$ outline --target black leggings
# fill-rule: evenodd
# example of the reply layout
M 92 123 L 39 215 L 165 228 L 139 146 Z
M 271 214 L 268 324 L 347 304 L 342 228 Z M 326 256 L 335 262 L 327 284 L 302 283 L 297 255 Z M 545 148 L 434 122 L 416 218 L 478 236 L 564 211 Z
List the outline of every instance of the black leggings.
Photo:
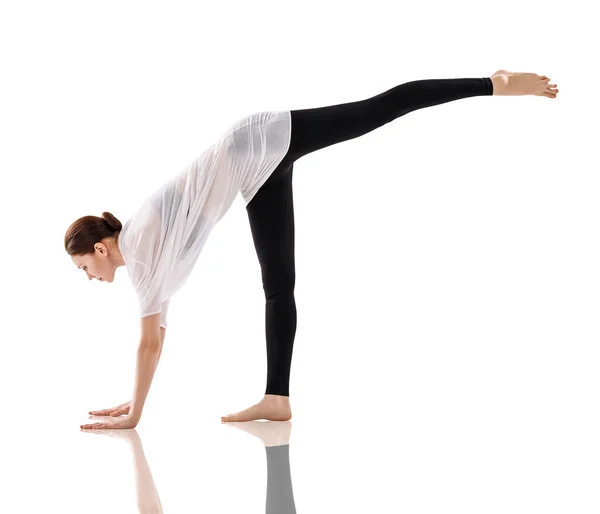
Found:
M 289 396 L 289 384 L 292 353 L 297 321 L 295 298 L 294 218 L 292 184 L 293 163 L 303 156 L 316 150 L 363 135 L 411 111 L 464 98 L 494 94 L 491 78 L 480 78 L 432 79 L 407 82 L 371 98 L 359 101 L 317 108 L 291 111 L 292 125 L 290 148 L 281 162 L 246 207 L 255 247 L 261 268 L 262 280 L 266 301 L 265 319 L 267 360 L 267 375 L 266 394 Z

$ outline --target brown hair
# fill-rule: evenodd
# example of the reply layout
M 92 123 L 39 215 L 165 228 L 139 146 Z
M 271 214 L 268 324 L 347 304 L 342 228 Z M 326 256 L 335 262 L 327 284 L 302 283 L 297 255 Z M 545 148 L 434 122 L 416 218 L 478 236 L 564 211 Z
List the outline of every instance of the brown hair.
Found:
M 121 222 L 109 212 L 103 212 L 101 217 L 91 215 L 82 217 L 76 220 L 67 230 L 64 241 L 66 252 L 70 255 L 85 255 L 95 252 L 94 245 L 107 237 L 111 237 L 115 236 L 116 241 L 122 228 Z

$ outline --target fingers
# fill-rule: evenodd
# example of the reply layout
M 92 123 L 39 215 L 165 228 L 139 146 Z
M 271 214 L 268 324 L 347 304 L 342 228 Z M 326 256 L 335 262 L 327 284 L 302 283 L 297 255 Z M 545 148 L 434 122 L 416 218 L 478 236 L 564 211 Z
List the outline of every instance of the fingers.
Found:
M 117 412 L 123 413 L 122 412 L 122 410 L 112 408 L 114 409 L 107 409 L 96 411 L 92 411 L 88 412 L 92 415 L 99 416 L 108 416 L 112 415 Z
M 131 402 L 127 402 L 111 408 L 92 411 L 88 411 L 92 418 L 95 416 L 108 416 L 114 418 L 121 416 L 123 414 L 127 415 L 130 410 L 130 406 Z M 109 421 L 105 420 L 104 422 L 80 425 L 80 429 L 96 429 L 113 428 L 118 425 L 122 421 Z
M 130 405 L 128 403 L 127 405 L 116 410 L 109 415 L 113 417 L 119 416 L 123 414 L 128 414 L 130 409 Z
M 130 401 L 125 403 L 121 404 L 111 408 L 100 410 L 93 411 L 89 411 L 89 414 L 96 415 L 112 415 L 110 414 L 116 411 L 120 411 L 122 409 L 127 409 L 128 412 L 128 410 L 130 405 Z
M 93 411 L 89 411 L 89 414 L 94 415 L 102 416 L 105 415 L 110 415 L 110 413 L 114 411 L 114 407 L 113 409 L 108 409 Z
M 94 424 L 90 424 L 80 425 L 81 430 L 82 429 L 92 429 L 105 428 L 109 425 L 106 423 L 92 423 Z

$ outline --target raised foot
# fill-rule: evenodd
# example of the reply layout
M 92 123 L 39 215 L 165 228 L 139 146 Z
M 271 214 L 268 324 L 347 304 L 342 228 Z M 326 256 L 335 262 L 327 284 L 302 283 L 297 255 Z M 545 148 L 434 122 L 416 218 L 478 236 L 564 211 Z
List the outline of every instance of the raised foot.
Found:
M 235 422 L 250 421 L 262 419 L 274 421 L 286 421 L 290 420 L 292 415 L 289 401 L 289 397 L 285 396 L 266 394 L 260 402 L 240 412 L 221 417 L 221 422 Z
M 498 70 L 490 77 L 494 86 L 494 95 L 515 96 L 527 95 L 544 96 L 554 99 L 559 91 L 556 87 L 556 84 L 549 84 L 550 80 L 548 77 L 539 75 L 534 73 L 512 72 L 505 70 Z

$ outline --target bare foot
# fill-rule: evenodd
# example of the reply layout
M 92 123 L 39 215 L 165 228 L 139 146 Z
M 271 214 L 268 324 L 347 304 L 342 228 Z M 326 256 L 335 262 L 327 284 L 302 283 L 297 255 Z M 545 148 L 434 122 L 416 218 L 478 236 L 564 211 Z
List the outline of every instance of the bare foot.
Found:
M 274 421 L 287 421 L 291 419 L 291 409 L 289 401 L 289 397 L 285 396 L 266 394 L 260 402 L 240 412 L 221 417 L 221 422 L 238 422 L 262 419 Z
M 506 70 L 497 70 L 490 78 L 493 83 L 493 95 L 512 96 L 530 95 L 541 96 L 545 96 L 549 98 L 555 98 L 559 91 L 556 87 L 556 84 L 549 84 L 550 79 L 545 76 L 541 76 L 534 73 L 511 72 Z

